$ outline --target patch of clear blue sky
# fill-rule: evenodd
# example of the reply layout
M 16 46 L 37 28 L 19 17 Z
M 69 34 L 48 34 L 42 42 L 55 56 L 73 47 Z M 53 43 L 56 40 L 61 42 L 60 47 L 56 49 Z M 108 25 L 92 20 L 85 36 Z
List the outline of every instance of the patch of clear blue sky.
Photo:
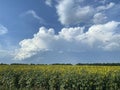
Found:
M 14 43 L 17 43 L 25 38 L 31 38 L 34 33 L 38 32 L 39 27 L 44 26 L 49 28 L 50 27 L 54 28 L 56 31 L 57 32 L 59 31 L 62 26 L 61 25 L 58 21 L 58 17 L 56 13 L 55 8 L 53 7 L 49 8 L 51 7 L 46 6 L 44 0 L 0 0 L 0 24 L 1 24 L 7 27 L 9 32 L 7 35 L 8 36 L 9 36 Z M 28 11 L 29 10 L 34 10 L 38 16 L 44 19 L 46 23 L 47 24 L 40 24 L 38 20 L 34 20 L 34 18 L 29 16 L 25 16 L 23 17 L 20 15 Z

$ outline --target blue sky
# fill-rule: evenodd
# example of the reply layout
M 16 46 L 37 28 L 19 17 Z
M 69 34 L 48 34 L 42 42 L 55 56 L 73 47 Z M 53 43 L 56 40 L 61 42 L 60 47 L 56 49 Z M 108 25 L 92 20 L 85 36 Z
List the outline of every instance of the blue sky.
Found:
M 120 62 L 120 0 L 0 0 L 0 62 L 3 63 L 32 63 L 89 63 Z

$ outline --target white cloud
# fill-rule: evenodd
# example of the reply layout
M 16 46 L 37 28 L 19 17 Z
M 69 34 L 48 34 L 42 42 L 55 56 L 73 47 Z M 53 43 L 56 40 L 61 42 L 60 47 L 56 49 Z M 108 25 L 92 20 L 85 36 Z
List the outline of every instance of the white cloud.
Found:
M 88 32 L 86 32 L 86 35 L 88 38 L 86 42 L 91 45 L 92 45 L 94 49 L 96 47 L 97 48 L 102 48 L 104 49 L 108 46 L 112 46 L 109 44 L 114 43 L 115 43 L 119 44 L 119 48 L 120 46 L 120 41 L 119 43 L 120 36 L 120 35 L 119 35 L 116 33 L 118 29 L 118 27 L 120 23 L 120 22 L 110 21 L 112 22 L 109 22 L 105 24 L 94 25 L 89 28 Z M 112 48 L 113 47 L 109 48 L 112 50 L 113 49 L 114 51 L 114 47 Z
M 60 0 L 56 6 L 56 10 L 59 17 L 59 19 L 58 20 L 62 23 L 60 24 L 67 25 L 77 25 L 81 24 L 79 25 L 83 24 L 87 25 L 95 23 L 96 24 L 101 24 L 102 22 L 105 23 L 107 21 L 112 20 L 107 17 L 111 15 L 111 14 L 109 15 L 106 13 L 105 12 L 113 8 L 116 4 L 112 2 L 110 2 L 106 4 L 105 0 L 104 1 L 102 0 L 98 2 L 99 1 L 91 1 L 91 3 L 95 3 L 93 5 L 89 4 L 89 2 L 85 0 Z M 95 4 L 96 2 L 100 3 L 101 1 L 105 3 L 102 3 L 102 5 L 100 4 Z
M 52 5 L 52 0 L 45 0 L 45 4 L 51 7 Z
M 34 10 L 29 10 L 24 13 L 20 15 L 22 16 L 26 16 L 31 15 L 34 19 L 39 20 L 40 24 L 46 24 L 44 19 L 38 15 L 37 14 Z
M 83 28 L 79 27 L 73 28 L 63 28 L 59 34 L 57 35 L 55 35 L 54 31 L 51 27 L 51 29 L 47 29 L 44 27 L 42 27 L 38 30 L 40 31 L 36 34 L 33 35 L 35 36 L 31 39 L 26 39 L 22 40 L 19 44 L 21 47 L 21 48 L 17 50 L 17 53 L 15 57 L 17 59 L 21 59 L 19 60 L 26 58 L 28 58 L 38 53 L 38 52 L 52 50 L 60 52 L 63 51 L 71 51 L 71 50 L 73 51 L 78 49 L 79 44 L 76 43 L 78 42 L 74 43 L 72 42 L 75 40 L 76 35 L 79 35 L 83 33 Z M 78 47 L 74 47 L 74 45 L 76 46 Z M 68 30 L 68 34 L 67 32 Z M 73 38 L 73 41 L 72 40 Z
M 84 0 L 78 0 L 80 1 L 76 0 L 62 0 L 58 2 L 60 3 L 56 6 L 58 17 L 59 15 L 59 20 L 63 25 L 76 24 L 80 23 L 81 22 L 86 22 L 92 17 L 94 13 L 94 9 L 90 6 L 86 5 L 88 6 L 81 6 L 80 3 Z
M 47 32 L 47 29 L 43 27 L 41 27 L 38 33 L 34 35 L 35 36 L 31 39 L 26 39 L 20 42 L 19 45 L 21 46 L 21 50 L 20 48 L 17 55 L 18 58 L 23 59 L 27 57 L 31 57 L 33 55 L 37 53 L 37 51 L 43 50 L 47 50 L 48 49 L 48 45 L 52 39 L 53 38 L 52 34 L 54 33 L 53 29 L 49 29 Z
M 30 10 L 25 13 L 27 14 L 31 14 L 34 18 L 42 20 L 40 19 L 42 18 L 38 16 L 34 10 Z
M 59 32 L 59 36 L 60 38 L 64 38 L 66 40 L 70 41 L 74 40 L 76 36 L 83 34 L 84 28 L 85 27 L 77 27 L 73 28 L 71 27 L 69 28 L 64 28 Z
M 97 11 L 101 11 L 109 9 L 113 7 L 114 5 L 115 7 L 115 3 L 111 2 L 105 6 L 99 6 L 97 7 Z
M 117 42 L 112 42 L 104 47 L 103 48 L 108 51 L 117 50 L 120 48 L 120 41 L 119 42 L 115 43 Z M 120 35 L 119 38 L 120 39 Z
M 4 26 L 0 24 L 0 35 L 6 34 L 8 31 L 8 29 Z
M 107 16 L 105 14 L 101 13 L 96 13 L 93 18 L 93 22 L 96 24 L 101 24 L 107 22 Z
M 99 0 L 101 2 L 99 3 L 105 4 L 106 2 L 106 0 Z M 97 1 L 97 0 L 96 0 L 96 1 Z
M 54 33 L 54 29 L 50 28 L 51 29 L 45 29 L 47 28 L 43 27 L 40 28 L 38 33 L 33 35 L 35 36 L 34 37 L 30 39 L 25 39 L 23 40 L 19 43 L 20 47 L 16 52 L 15 59 L 17 59 L 21 60 L 27 58 L 28 58 L 37 54 L 40 52 L 48 51 L 63 52 L 61 53 L 68 52 L 80 52 L 88 50 L 98 50 L 102 51 L 107 50 L 107 51 L 112 50 L 119 50 L 120 48 L 120 34 L 116 33 L 118 29 L 120 22 L 110 21 L 112 22 L 110 22 L 103 24 L 94 25 L 89 28 L 87 32 L 84 32 L 84 27 L 65 28 L 64 28 L 57 34 Z

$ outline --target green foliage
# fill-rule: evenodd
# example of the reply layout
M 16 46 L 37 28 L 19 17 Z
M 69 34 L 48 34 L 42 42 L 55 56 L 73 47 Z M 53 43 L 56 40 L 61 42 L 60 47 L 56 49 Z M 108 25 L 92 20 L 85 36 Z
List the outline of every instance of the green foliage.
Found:
M 120 90 L 120 67 L 108 66 L 86 66 L 75 66 L 71 65 L 66 66 L 62 65 L 40 65 L 4 65 L 0 66 L 0 90 Z

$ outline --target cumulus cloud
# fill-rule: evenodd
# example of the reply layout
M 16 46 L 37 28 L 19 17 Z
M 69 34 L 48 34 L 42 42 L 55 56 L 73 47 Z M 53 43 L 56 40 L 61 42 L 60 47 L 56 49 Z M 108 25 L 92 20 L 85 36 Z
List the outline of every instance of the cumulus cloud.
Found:
M 120 24 L 120 22 L 111 21 L 104 24 L 99 24 L 91 26 L 88 30 L 88 31 L 85 32 L 85 27 L 76 27 L 64 28 L 57 34 L 55 34 L 55 30 L 51 28 L 49 29 L 42 27 L 40 28 L 38 33 L 34 34 L 33 38 L 29 39 L 25 39 L 23 40 L 19 43 L 20 47 L 17 51 L 16 49 L 15 59 L 23 60 L 24 59 L 29 58 L 41 52 L 46 52 L 50 51 L 63 53 L 66 52 L 76 52 L 91 51 L 95 50 L 95 51 L 99 50 L 100 51 L 111 51 L 109 50 L 115 51 L 120 49 L 120 33 L 115 33 L 118 32 L 118 28 Z
M 58 17 L 59 15 L 59 20 L 63 25 L 76 24 L 80 23 L 81 22 L 86 22 L 93 16 L 94 12 L 94 8 L 88 5 L 85 6 L 81 6 L 80 3 L 84 1 L 82 0 L 61 0 L 60 2 L 59 0 L 59 4 L 56 6 Z
M 53 37 L 52 34 L 54 33 L 53 29 L 49 29 L 47 32 L 47 29 L 43 27 L 41 27 L 38 33 L 33 35 L 35 36 L 31 39 L 25 39 L 18 44 L 21 46 L 21 50 L 20 48 L 17 54 L 16 58 L 21 59 L 23 59 L 27 57 L 31 57 L 32 55 L 36 54 L 37 51 L 46 50 L 48 49 L 48 45 L 51 41 Z
M 6 34 L 8 31 L 8 29 L 4 26 L 0 24 L 0 35 Z
M 75 25 L 84 25 L 89 26 L 93 24 L 98 24 L 107 23 L 105 22 L 113 20 L 114 16 L 115 18 L 117 14 L 118 16 L 119 14 L 118 10 L 115 10 L 116 8 L 119 9 L 119 7 L 120 5 L 113 1 L 101 0 L 98 1 L 94 0 L 86 1 L 88 0 L 55 0 L 53 1 L 58 3 L 57 4 L 55 3 L 53 4 L 56 8 L 57 16 L 58 14 L 58 19 L 62 25 L 68 26 Z M 50 6 L 52 6 L 52 1 L 53 0 L 45 0 L 45 3 Z M 111 9 L 114 12 L 112 13 L 111 14 Z M 118 13 L 115 12 L 117 11 Z
M 76 25 L 80 24 L 80 25 L 82 24 L 87 25 L 97 23 L 97 24 L 101 24 L 103 20 L 103 24 L 104 23 L 107 21 L 111 20 L 109 16 L 111 16 L 110 12 L 109 10 L 113 8 L 115 8 L 113 7 L 117 5 L 113 2 L 107 2 L 104 0 L 98 0 L 100 1 L 93 0 L 89 1 L 85 0 L 60 0 L 56 6 L 56 11 L 59 17 L 59 19 L 58 19 L 61 23 L 63 25 Z M 109 14 L 109 15 L 106 13 L 108 10 Z M 97 5 L 96 3 L 97 1 Z
M 120 41 L 119 43 L 120 39 L 119 41 L 120 37 L 120 34 L 116 33 L 117 31 L 118 33 L 118 29 L 120 22 L 110 21 L 112 22 L 109 22 L 105 24 L 94 25 L 90 27 L 88 31 L 86 33 L 87 38 L 88 36 L 87 43 L 89 44 L 94 48 L 100 48 L 101 50 L 101 48 L 105 50 L 113 50 L 116 48 L 115 45 L 116 43 L 117 48 L 120 47 Z M 112 46 L 108 49 L 107 48 L 109 47 L 107 46 Z M 114 46 L 113 44 L 114 42 Z

